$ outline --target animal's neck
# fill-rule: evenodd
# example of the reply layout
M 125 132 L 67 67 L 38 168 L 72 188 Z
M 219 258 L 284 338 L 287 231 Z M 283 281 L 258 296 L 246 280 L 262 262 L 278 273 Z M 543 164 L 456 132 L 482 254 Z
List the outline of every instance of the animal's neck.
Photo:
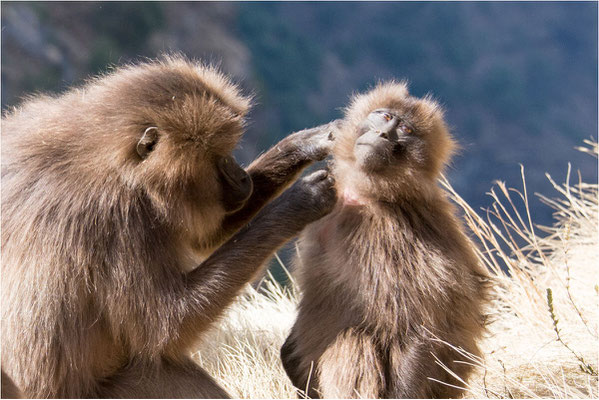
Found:
M 438 196 L 437 185 L 422 176 L 409 171 L 404 174 L 385 176 L 365 173 L 359 167 L 348 162 L 339 162 L 334 167 L 333 172 L 336 179 L 340 203 L 345 206 L 360 207 L 374 205 L 381 203 L 394 204 L 399 203 L 418 204 L 432 200 Z
M 371 182 L 369 177 L 360 171 L 354 170 L 347 170 L 345 174 L 341 174 L 337 176 L 337 189 L 340 203 L 344 206 L 353 207 L 364 207 L 376 203 L 379 199 L 375 189 L 371 187 Z
M 359 193 L 352 187 L 344 187 L 340 196 L 340 200 L 344 206 L 364 206 L 372 202 Z

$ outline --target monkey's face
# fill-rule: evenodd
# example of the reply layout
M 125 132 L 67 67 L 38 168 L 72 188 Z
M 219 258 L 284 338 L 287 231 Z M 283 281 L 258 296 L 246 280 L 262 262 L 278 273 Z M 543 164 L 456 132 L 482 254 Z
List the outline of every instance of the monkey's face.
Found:
M 220 182 L 223 204 L 225 211 L 229 213 L 235 212 L 242 208 L 252 192 L 253 188 L 253 183 L 250 177 L 244 169 L 239 166 L 233 157 L 231 155 L 222 157 L 217 159 L 216 167 L 219 173 Z
M 242 96 L 238 88 L 216 69 L 175 60 L 161 64 L 153 64 L 143 68 L 126 69 L 107 81 L 106 85 L 111 91 L 110 101 L 111 115 L 108 121 L 114 121 L 114 126 L 107 127 L 105 131 L 114 135 L 118 156 L 116 165 L 129 185 L 146 194 L 153 206 L 178 233 L 197 243 L 206 243 L 218 231 L 223 217 L 242 208 L 251 194 L 253 186 L 250 177 L 233 158 L 232 153 L 243 133 L 250 99 Z
M 443 119 L 443 114 L 438 104 L 428 97 L 418 98 L 409 95 L 405 84 L 391 82 L 380 84 L 369 92 L 356 96 L 346 112 L 345 125 L 342 133 L 336 142 L 334 154 L 336 167 L 336 177 L 342 184 L 360 192 L 362 196 L 394 198 L 401 193 L 406 193 L 420 187 L 434 184 L 453 151 L 453 142 Z
M 369 174 L 393 176 L 404 175 L 419 175 L 434 179 L 438 176 L 453 151 L 453 142 L 444 122 L 441 110 L 435 102 L 427 98 L 421 99 L 406 95 L 387 102 L 387 107 L 376 108 L 371 111 L 355 126 L 353 136 L 353 154 L 356 165 L 365 172 Z
M 175 208 L 180 207 L 195 211 L 190 213 L 199 216 L 191 219 L 193 224 L 197 224 L 196 218 L 201 220 L 204 227 L 207 221 L 219 219 L 225 214 L 234 212 L 242 208 L 252 192 L 253 185 L 250 177 L 231 154 L 232 148 L 212 146 L 208 143 L 193 140 L 167 126 L 147 127 L 135 146 L 138 176 L 143 183 L 143 187 L 159 202 L 170 202 L 165 207 Z M 233 131 L 223 132 L 223 135 L 236 135 Z
M 205 147 L 206 143 L 198 142 L 185 137 L 161 124 L 156 124 L 160 126 L 146 128 L 136 144 L 131 157 L 135 164 L 134 170 L 136 183 L 148 196 L 156 210 L 164 217 L 164 221 L 179 235 L 181 243 L 195 253 L 203 255 L 212 248 L 212 243 L 217 241 L 221 223 L 226 214 L 235 212 L 244 206 L 252 192 L 253 186 L 251 178 L 236 161 L 228 148 Z
M 414 134 L 414 129 L 409 122 L 404 119 L 397 110 L 387 109 L 377 109 L 370 113 L 364 121 L 357 128 L 357 138 L 354 147 L 354 154 L 358 165 L 367 172 L 378 172 L 387 169 L 400 162 L 409 156 L 410 151 L 422 146 L 421 138 Z

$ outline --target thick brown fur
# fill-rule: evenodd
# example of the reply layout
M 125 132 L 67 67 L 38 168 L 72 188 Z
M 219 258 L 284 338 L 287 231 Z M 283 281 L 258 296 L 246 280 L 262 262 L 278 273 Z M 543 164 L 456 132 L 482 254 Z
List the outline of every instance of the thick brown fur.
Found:
M 16 386 L 10 377 L 3 371 L 1 373 L 1 387 L 0 398 L 22 398 L 23 396 L 19 389 Z
M 465 380 L 472 370 L 454 350 L 436 339 L 441 339 L 476 355 L 480 354 L 477 341 L 483 330 L 483 308 L 486 296 L 485 271 L 481 268 L 451 204 L 437 184 L 437 178 L 453 152 L 454 143 L 445 125 L 440 107 L 430 98 L 416 98 L 409 95 L 405 83 L 381 83 L 371 91 L 355 97 L 346 112 L 344 123 L 336 139 L 333 170 L 339 195 L 338 203 L 332 213 L 307 227 L 300 237 L 298 257 L 295 264 L 302 297 L 296 322 L 281 351 L 283 366 L 302 396 L 330 398 L 443 398 L 460 396 L 461 390 L 437 382 L 460 386 L 459 382 L 437 364 L 436 358 Z M 358 147 L 365 119 L 376 109 L 389 110 L 411 129 L 399 135 L 397 152 L 374 155 L 384 168 L 367 169 L 372 158 L 359 159 L 356 152 L 368 147 Z
M 253 279 L 268 256 L 308 224 L 331 210 L 336 198 L 331 178 L 319 171 L 282 193 L 312 161 L 324 158 L 328 151 L 328 126 L 292 134 L 249 166 L 245 174 L 229 156 L 241 136 L 251 100 L 215 68 L 174 56 L 118 69 L 58 96 L 35 96 L 2 117 L 2 367 L 26 397 L 223 397 L 227 394 L 188 356 L 196 340 L 219 316 L 245 283 Z M 226 213 L 226 199 L 241 180 L 245 185 L 235 200 L 246 205 Z M 158 135 L 156 141 L 145 140 L 147 132 Z

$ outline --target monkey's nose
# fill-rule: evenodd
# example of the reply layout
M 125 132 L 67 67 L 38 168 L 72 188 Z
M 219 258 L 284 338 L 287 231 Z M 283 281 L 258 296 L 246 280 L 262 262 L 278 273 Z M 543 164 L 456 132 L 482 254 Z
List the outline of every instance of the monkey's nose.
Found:
M 377 131 L 379 132 L 379 137 L 380 137 L 389 141 L 396 142 L 399 138 L 397 131 L 398 130 L 394 127 L 390 129 L 385 129 L 381 131 Z

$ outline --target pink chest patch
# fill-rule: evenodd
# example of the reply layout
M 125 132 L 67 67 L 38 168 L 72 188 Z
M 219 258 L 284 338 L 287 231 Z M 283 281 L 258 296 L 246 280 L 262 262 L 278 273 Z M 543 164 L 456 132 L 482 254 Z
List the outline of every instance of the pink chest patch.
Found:
M 360 196 L 357 193 L 350 189 L 346 188 L 343 192 L 342 197 L 343 205 L 356 206 L 365 205 L 366 201 Z
M 335 233 L 339 220 L 340 214 L 344 212 L 342 208 L 349 207 L 357 207 L 364 206 L 368 203 L 364 198 L 352 190 L 345 188 L 343 191 L 336 209 L 331 214 L 321 221 L 317 236 L 321 247 L 324 250 L 331 238 Z

